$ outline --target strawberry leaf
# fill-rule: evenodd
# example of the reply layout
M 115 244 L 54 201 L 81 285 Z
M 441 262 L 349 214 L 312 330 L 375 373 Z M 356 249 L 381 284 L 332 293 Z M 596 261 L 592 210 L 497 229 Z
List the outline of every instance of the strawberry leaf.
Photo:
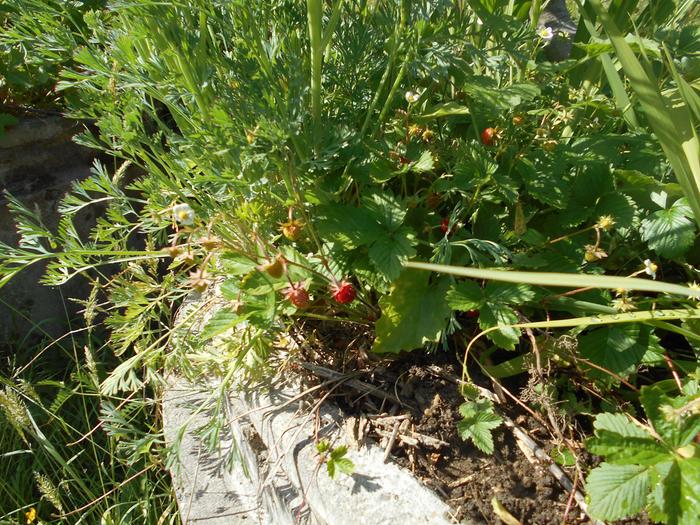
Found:
M 318 231 L 324 239 L 338 244 L 347 249 L 353 249 L 363 245 L 369 244 L 382 236 L 383 229 L 376 214 L 364 208 L 356 208 L 351 206 L 337 205 L 319 207 Z
M 672 259 L 683 256 L 694 243 L 695 228 L 694 223 L 687 217 L 690 213 L 688 206 L 683 203 L 683 199 L 679 199 L 670 209 L 657 211 L 642 221 L 641 230 L 642 239 L 648 243 L 649 247 L 657 252 L 660 256 Z
M 238 314 L 227 308 L 219 310 L 208 320 L 201 333 L 201 337 L 203 340 L 207 340 L 219 335 L 241 323 L 245 318 Z
M 464 311 L 479 310 L 483 303 L 483 293 L 481 288 L 475 281 L 463 281 L 453 285 L 448 292 L 446 297 L 448 305 L 454 310 Z
M 675 449 L 682 447 L 691 443 L 700 431 L 700 414 L 694 413 L 687 414 L 683 417 L 674 417 L 673 412 L 682 407 L 689 401 L 685 396 L 673 399 L 669 397 L 657 386 L 646 386 L 641 390 L 640 399 L 646 413 L 654 429 L 669 446 Z
M 616 464 L 627 464 L 652 465 L 668 457 L 668 449 L 661 444 L 644 429 L 631 422 L 627 417 L 621 414 L 599 414 L 594 423 L 595 435 L 587 444 L 588 450 L 595 454 L 606 456 L 606 461 Z
M 488 454 L 493 453 L 494 447 L 492 435 L 492 430 L 498 427 L 502 422 L 502 418 L 494 412 L 492 404 L 487 400 L 481 400 L 477 401 L 468 401 L 461 405 L 459 410 L 463 417 L 463 419 L 457 422 L 457 426 L 459 434 L 465 441 L 471 440 L 478 449 Z
M 633 199 L 625 194 L 617 193 L 609 193 L 605 195 L 598 201 L 593 214 L 593 219 L 597 219 L 604 215 L 611 216 L 615 221 L 615 228 L 628 228 L 632 226 L 635 220 L 636 210 Z
M 487 333 L 487 337 L 498 346 L 507 350 L 514 350 L 515 346 L 519 341 L 521 334 L 520 329 L 509 326 L 518 323 L 518 318 L 514 310 L 507 306 L 502 305 L 489 302 L 483 305 L 480 310 L 479 321 L 479 326 L 485 330 L 493 327 L 498 326 L 500 330 L 495 330 Z
M 527 285 L 521 284 L 502 283 L 491 281 L 485 286 L 484 293 L 487 301 L 496 304 L 505 303 L 519 305 L 535 298 L 535 292 Z
M 421 347 L 426 343 L 439 340 L 440 336 L 451 311 L 444 299 L 450 281 L 447 277 L 439 278 L 436 282 L 430 283 L 430 273 L 406 269 L 394 283 L 388 296 L 382 297 L 379 302 L 382 314 L 376 325 L 376 336 L 372 350 L 378 353 L 397 353 L 403 350 L 411 350 Z
M 392 281 L 396 279 L 400 274 L 403 268 L 403 263 L 408 259 L 414 256 L 416 252 L 413 247 L 414 237 L 412 230 L 403 226 L 397 231 L 374 242 L 369 249 L 369 257 L 376 270 L 382 274 L 387 280 Z
M 676 525 L 696 525 L 700 518 L 700 458 L 691 458 L 680 461 L 674 459 L 656 465 L 654 470 L 650 472 L 650 481 L 654 488 L 650 496 L 649 513 L 653 520 Z
M 594 330 L 579 339 L 579 350 L 581 355 L 593 363 L 622 377 L 626 378 L 634 372 L 645 356 L 650 353 L 663 353 L 658 337 L 653 333 L 653 328 L 637 324 L 628 324 L 624 326 L 615 326 Z M 592 378 L 598 379 L 606 384 L 613 384 L 620 383 L 617 379 L 602 370 L 589 366 L 586 373 Z
M 348 458 L 343 457 L 339 459 L 335 460 L 336 467 L 338 471 L 344 474 L 349 475 L 353 473 L 355 466 L 353 462 Z
M 588 509 L 590 516 L 596 519 L 609 520 L 621 519 L 637 514 L 644 506 L 649 488 L 649 467 L 634 465 L 617 465 L 605 463 L 591 471 L 586 481 L 586 487 L 590 502 Z

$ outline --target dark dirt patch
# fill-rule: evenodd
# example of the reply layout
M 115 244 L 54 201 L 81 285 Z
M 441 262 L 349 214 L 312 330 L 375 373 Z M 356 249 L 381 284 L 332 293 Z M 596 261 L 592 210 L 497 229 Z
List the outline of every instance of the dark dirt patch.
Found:
M 359 326 L 336 326 L 332 328 L 317 327 L 313 332 L 315 344 L 303 345 L 302 358 L 341 372 L 361 372 L 358 378 L 366 384 L 373 385 L 399 402 L 368 395 L 353 388 L 336 388 L 335 399 L 344 410 L 360 422 L 359 436 L 379 441 L 380 446 L 386 447 L 396 426 L 398 435 L 390 452 L 397 463 L 410 470 L 425 484 L 443 497 L 453 510 L 455 519 L 462 523 L 483 524 L 502 524 L 491 503 L 494 498 L 523 525 L 575 525 L 592 523 L 581 511 L 571 496 L 550 473 L 547 464 L 539 461 L 531 462 L 520 449 L 510 428 L 502 426 L 494 431 L 495 452 L 489 457 L 458 435 L 459 407 L 464 401 L 457 384 L 449 377 L 459 377 L 460 366 L 455 357 L 446 352 L 406 354 L 395 360 L 378 362 L 366 353 L 372 342 Z M 550 434 L 532 417 L 513 403 L 498 406 L 497 411 L 516 421 L 549 453 L 555 446 Z M 580 449 L 579 460 L 584 471 L 594 467 L 599 460 Z M 653 523 L 645 516 L 615 523 L 619 525 L 649 525 Z M 566 469 L 570 480 L 575 479 L 575 470 Z M 341 352 L 328 352 L 328 348 L 346 348 Z M 309 381 L 317 384 L 318 378 L 310 375 Z M 341 340 L 354 342 L 349 346 L 341 344 Z M 517 394 L 517 380 L 512 389 Z M 577 489 L 583 491 L 580 480 Z
M 415 407 L 410 413 L 415 432 L 439 438 L 450 445 L 437 451 L 418 447 L 410 452 L 404 447 L 398 447 L 395 451 L 397 462 L 413 471 L 428 485 L 441 494 L 456 513 L 456 518 L 474 523 L 500 523 L 491 502 L 494 497 L 522 524 L 561 525 L 566 511 L 570 494 L 562 489 L 543 465 L 530 463 L 519 449 L 510 429 L 502 426 L 494 432 L 495 452 L 490 457 L 459 437 L 456 424 L 461 418 L 457 408 L 464 400 L 455 383 L 439 377 L 424 367 L 416 364 L 396 364 L 405 378 L 400 397 L 404 401 L 412 401 Z M 580 514 L 580 510 L 572 503 L 565 523 L 573 524 L 588 523 Z M 454 365 L 442 365 L 448 373 L 455 375 Z

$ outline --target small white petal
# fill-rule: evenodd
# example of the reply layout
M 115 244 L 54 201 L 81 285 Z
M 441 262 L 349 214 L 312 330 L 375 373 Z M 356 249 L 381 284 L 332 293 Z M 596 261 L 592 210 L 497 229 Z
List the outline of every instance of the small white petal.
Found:
M 546 40 L 550 40 L 554 37 L 554 33 L 552 29 L 548 26 L 544 26 L 537 31 L 537 34 L 541 39 Z
M 644 261 L 644 265 L 645 267 L 644 272 L 648 275 L 652 276 L 653 279 L 656 279 L 656 272 L 658 268 L 658 266 L 649 259 L 645 259 Z
M 189 204 L 183 203 L 173 206 L 173 216 L 176 222 L 183 225 L 188 226 L 194 224 L 195 215 L 194 211 Z

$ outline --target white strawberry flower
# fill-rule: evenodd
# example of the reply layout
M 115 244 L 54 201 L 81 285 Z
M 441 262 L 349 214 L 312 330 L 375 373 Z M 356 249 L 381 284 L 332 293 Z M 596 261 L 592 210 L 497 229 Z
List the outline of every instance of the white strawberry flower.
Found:
M 407 91 L 405 95 L 405 97 L 406 101 L 410 104 L 417 102 L 420 98 L 420 94 L 416 92 L 411 91 Z
M 654 263 L 649 259 L 645 259 L 644 262 L 644 267 L 645 265 L 644 271 L 647 275 L 651 276 L 654 279 L 656 279 L 656 273 L 658 269 L 658 265 Z
M 551 27 L 545 26 L 543 26 L 537 30 L 537 34 L 540 39 L 549 41 L 550 40 L 554 37 L 554 32 Z
M 187 226 L 194 224 L 195 213 L 189 204 L 185 203 L 174 205 L 173 210 L 173 216 L 176 222 L 182 225 Z

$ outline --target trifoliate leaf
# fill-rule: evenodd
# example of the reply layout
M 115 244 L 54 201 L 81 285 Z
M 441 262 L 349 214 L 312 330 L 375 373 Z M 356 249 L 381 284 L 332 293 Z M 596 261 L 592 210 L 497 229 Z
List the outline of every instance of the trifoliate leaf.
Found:
M 634 465 L 616 465 L 605 463 L 591 471 L 586 481 L 586 490 L 590 500 L 588 511 L 592 518 L 604 520 L 615 520 L 635 515 L 643 508 L 649 488 L 649 467 Z
M 634 373 L 647 352 L 663 352 L 658 338 L 653 332 L 653 328 L 637 324 L 629 324 L 622 326 L 614 326 L 593 330 L 579 339 L 579 350 L 582 356 L 602 368 L 610 371 L 624 378 Z M 598 379 L 607 384 L 615 384 L 620 381 L 604 371 L 597 368 L 589 367 L 586 372 L 590 377 Z
M 652 436 L 648 432 L 629 421 L 627 417 L 621 414 L 599 414 L 595 422 L 595 435 L 587 441 L 587 449 L 592 453 L 605 456 L 607 462 L 615 464 L 625 464 L 652 465 L 668 457 L 668 450 Z
M 233 276 L 243 275 L 252 271 L 256 266 L 258 264 L 249 257 L 230 252 L 222 255 L 219 259 L 226 275 Z
M 380 299 L 379 304 L 382 314 L 376 325 L 376 336 L 372 349 L 376 353 L 397 353 L 403 350 L 411 350 L 421 347 L 426 343 L 438 340 L 444 328 L 451 311 L 444 299 L 450 283 L 449 278 L 443 277 L 432 283 L 430 281 L 430 273 L 414 270 L 405 270 L 393 284 L 390 294 Z
M 497 326 L 500 330 L 495 330 L 487 333 L 486 336 L 498 346 L 507 350 L 513 350 L 520 339 L 521 333 L 519 328 L 513 328 L 511 325 L 518 323 L 518 318 L 515 312 L 509 306 L 488 302 L 483 305 L 480 309 L 479 318 L 479 326 L 484 330 Z
M 341 445 L 336 447 L 331 451 L 330 456 L 332 459 L 337 460 L 341 458 L 347 454 L 347 446 L 345 445 Z
M 650 436 L 648 432 L 643 428 L 631 421 L 629 417 L 623 414 L 602 413 L 597 415 L 594 424 L 595 431 L 603 430 L 616 433 L 622 436 L 646 438 Z
M 475 281 L 463 281 L 453 285 L 447 294 L 446 299 L 448 304 L 453 310 L 464 311 L 479 310 L 483 302 L 483 293 L 481 288 Z
M 326 464 L 327 472 L 330 478 L 334 479 L 336 472 L 336 462 L 332 460 L 327 460 Z
M 640 232 L 643 240 L 647 242 L 650 248 L 656 251 L 660 256 L 672 259 L 684 255 L 692 245 L 694 241 L 695 229 L 694 223 L 688 218 L 687 207 L 679 200 L 670 209 L 657 211 L 642 221 Z
M 536 158 L 534 163 L 527 159 L 520 159 L 517 164 L 516 167 L 524 182 L 527 190 L 530 195 L 541 202 L 561 209 L 565 208 L 569 200 L 569 186 L 568 181 L 561 169 L 562 167 L 557 162 L 542 158 Z
M 467 440 L 471 440 L 477 448 L 488 454 L 493 453 L 494 447 L 492 435 L 492 430 L 498 427 L 502 422 L 502 418 L 495 413 L 491 404 L 483 400 L 475 402 L 469 401 L 461 405 L 459 410 L 463 417 L 463 419 L 457 422 L 458 431 L 462 439 Z

